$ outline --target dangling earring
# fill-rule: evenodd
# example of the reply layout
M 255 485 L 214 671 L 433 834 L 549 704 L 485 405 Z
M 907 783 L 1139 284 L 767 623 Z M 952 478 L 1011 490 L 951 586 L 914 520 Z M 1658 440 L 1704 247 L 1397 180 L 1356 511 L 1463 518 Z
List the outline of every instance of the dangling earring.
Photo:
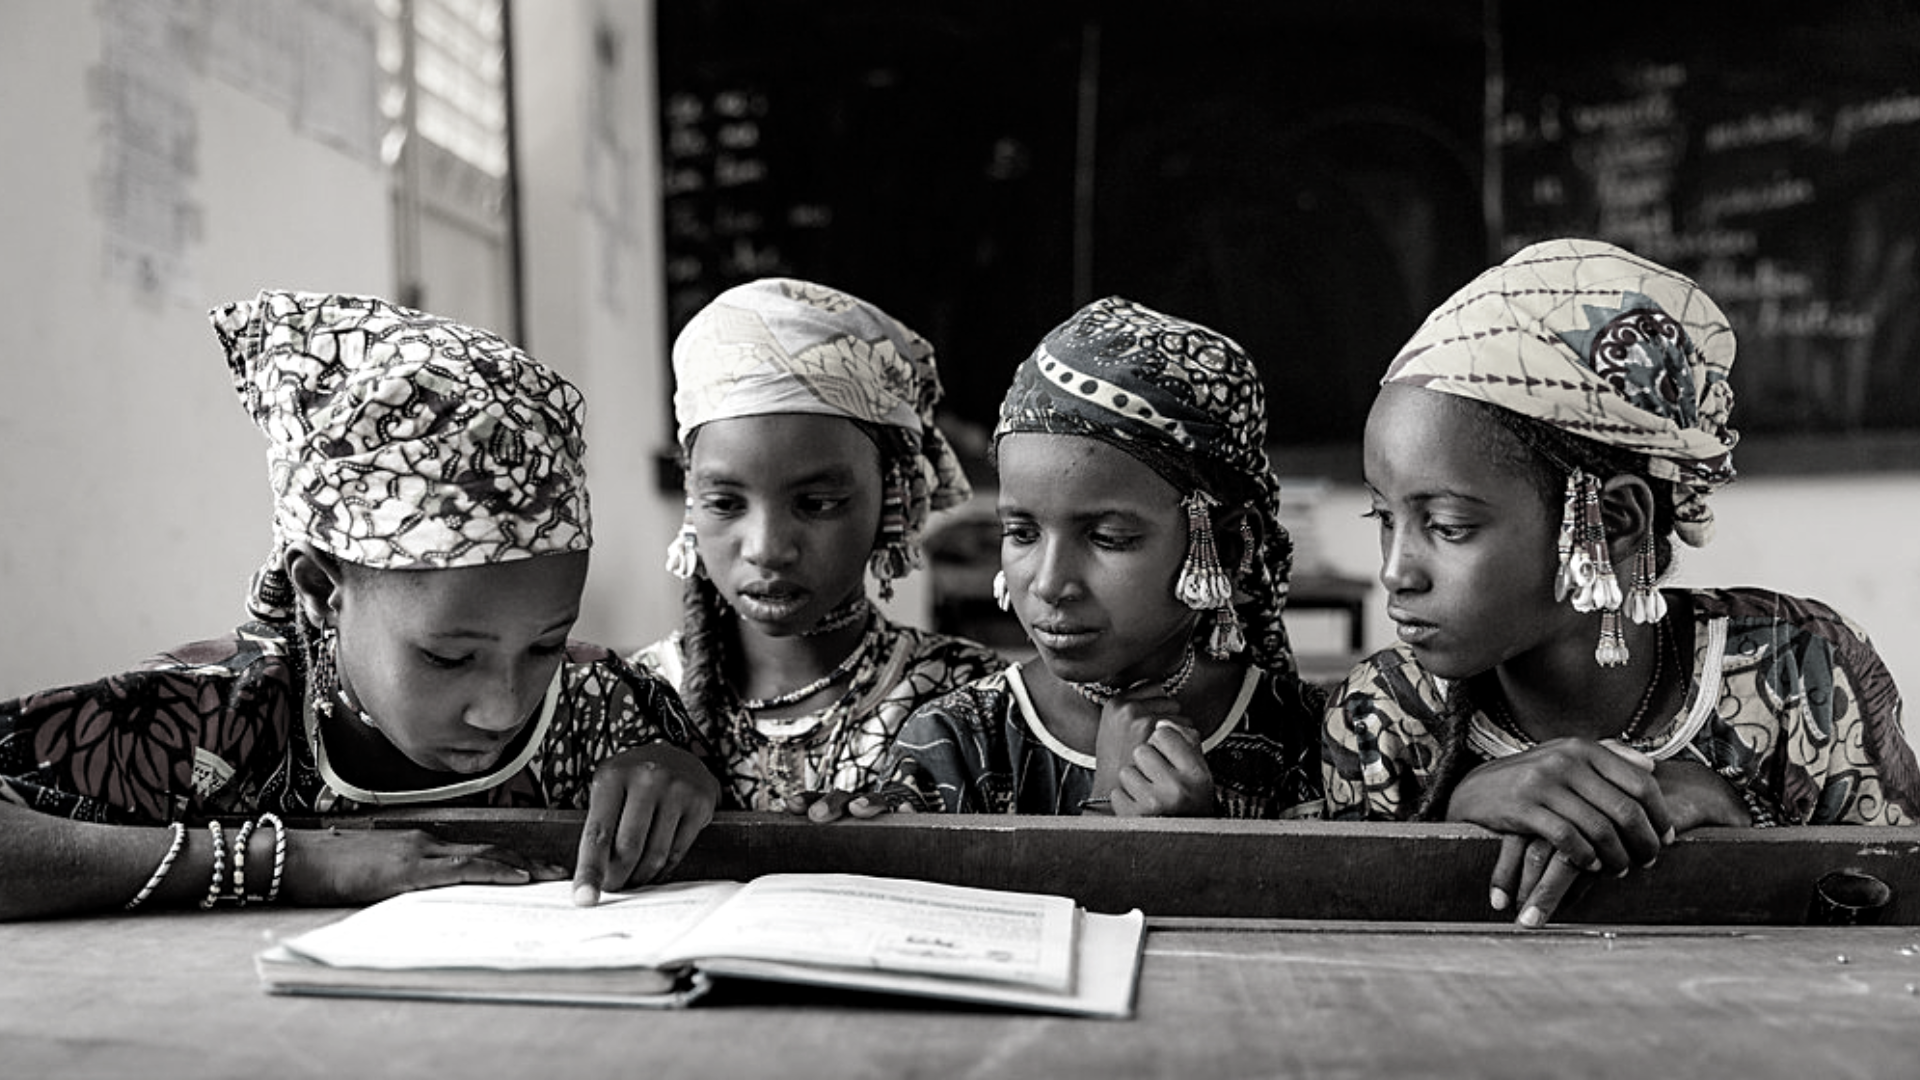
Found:
M 1665 617 L 1667 609 L 1666 601 L 1658 586 L 1658 572 L 1653 543 L 1650 536 L 1644 539 L 1636 551 L 1630 585 L 1625 598 L 1626 615 L 1635 622 L 1643 625 L 1657 623 Z
M 666 570 L 677 579 L 684 581 L 691 579 L 698 571 L 699 565 L 697 546 L 697 534 L 694 528 L 692 503 L 690 496 L 686 500 L 682 526 L 674 540 L 669 545 L 667 553 Z
M 996 571 L 992 581 L 992 593 L 995 604 L 1000 611 L 1007 612 L 1011 611 L 1012 605 L 1010 591 L 1004 570 Z
M 330 715 L 335 704 L 350 709 L 355 717 L 366 726 L 377 729 L 377 724 L 373 718 L 348 699 L 338 673 L 338 632 L 331 623 L 320 623 L 320 640 L 311 663 L 311 694 L 317 710 Z
M 1570 593 L 1574 609 L 1581 612 L 1602 611 L 1601 634 L 1595 650 L 1595 661 L 1605 668 L 1626 665 L 1630 656 L 1619 622 L 1619 612 L 1624 598 L 1612 565 L 1601 514 L 1599 478 L 1577 468 L 1569 475 L 1560 548 L 1562 561 L 1555 591 L 1562 595 Z M 1578 525 L 1569 524 L 1577 515 Z
M 1181 500 L 1189 522 L 1189 548 L 1175 587 L 1176 596 L 1193 611 L 1214 611 L 1215 624 L 1207 645 L 1207 653 L 1215 659 L 1225 659 L 1245 647 L 1244 637 L 1232 605 L 1234 583 L 1221 564 L 1213 536 L 1210 508 L 1220 504 L 1206 492 L 1197 489 Z
M 897 462 L 888 468 L 883 491 L 882 511 L 878 543 L 870 559 L 869 566 L 878 583 L 878 592 L 884 602 L 894 598 L 893 579 L 905 576 L 914 566 L 914 552 L 907 534 L 906 507 L 906 483 Z

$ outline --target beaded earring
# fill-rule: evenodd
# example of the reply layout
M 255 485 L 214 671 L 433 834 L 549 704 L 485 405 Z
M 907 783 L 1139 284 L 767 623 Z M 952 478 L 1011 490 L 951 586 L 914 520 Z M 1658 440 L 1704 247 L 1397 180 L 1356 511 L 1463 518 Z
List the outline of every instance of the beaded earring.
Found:
M 1005 574 L 1002 570 L 996 572 L 992 580 L 992 593 L 995 605 L 1003 612 L 1011 611 L 1012 606 L 1010 590 Z
M 1221 564 L 1213 535 L 1210 508 L 1221 504 L 1205 492 L 1197 489 L 1181 500 L 1189 522 L 1189 547 L 1175 586 L 1176 596 L 1193 611 L 1214 611 L 1215 623 L 1207 644 L 1208 656 L 1224 660 L 1245 647 L 1245 639 L 1232 604 L 1235 583 Z
M 1595 661 L 1605 668 L 1626 665 L 1630 656 L 1618 617 L 1624 598 L 1612 564 L 1600 508 L 1601 479 L 1576 467 L 1568 477 L 1559 547 L 1560 565 L 1556 581 L 1556 599 L 1570 598 L 1576 611 L 1585 612 L 1602 611 L 1601 631 L 1595 652 Z
M 893 579 L 905 576 L 914 565 L 913 552 L 907 536 L 907 483 L 897 462 L 889 466 L 883 491 L 879 541 L 868 564 L 878 583 L 878 591 L 882 600 L 890 601 L 894 595 Z
M 684 581 L 691 579 L 698 572 L 699 564 L 697 545 L 697 535 L 693 523 L 693 509 L 690 496 L 686 500 L 682 526 L 674 540 L 670 542 L 667 553 L 666 570 L 677 579 Z
M 338 631 L 329 623 L 320 625 L 320 639 L 311 666 L 311 693 L 316 711 L 324 715 L 330 715 L 336 703 L 348 709 L 365 726 L 377 729 L 377 723 L 372 717 L 349 700 L 338 674 Z
M 1625 609 L 1627 617 L 1640 624 L 1658 623 L 1666 616 L 1667 604 L 1658 587 L 1658 569 L 1652 541 L 1648 536 L 1636 550 L 1630 585 L 1625 598 Z

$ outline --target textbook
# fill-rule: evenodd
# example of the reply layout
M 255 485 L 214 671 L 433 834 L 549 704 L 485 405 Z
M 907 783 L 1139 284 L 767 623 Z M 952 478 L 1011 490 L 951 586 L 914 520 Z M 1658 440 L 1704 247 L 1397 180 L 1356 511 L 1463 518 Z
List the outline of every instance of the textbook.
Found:
M 255 956 L 263 988 L 272 993 L 682 1008 L 700 998 L 718 979 L 737 978 L 919 996 L 990 1006 L 1109 1018 L 1131 1017 L 1144 938 L 1144 916 L 1138 909 L 1117 916 L 1087 912 L 1067 897 L 946 885 L 906 879 L 825 873 L 765 875 L 750 882 L 712 881 L 669 884 L 604 895 L 596 907 L 575 907 L 567 880 L 518 886 L 459 885 L 402 894 L 320 927 L 284 939 Z

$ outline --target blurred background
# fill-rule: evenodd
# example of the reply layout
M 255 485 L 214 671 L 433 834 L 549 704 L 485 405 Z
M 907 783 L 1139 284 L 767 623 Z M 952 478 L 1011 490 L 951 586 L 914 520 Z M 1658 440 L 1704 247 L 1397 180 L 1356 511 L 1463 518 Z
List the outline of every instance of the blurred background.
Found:
M 587 395 L 597 545 L 580 636 L 630 649 L 676 625 L 679 589 L 660 567 L 680 516 L 666 347 L 683 319 L 724 287 L 771 273 L 816 278 L 874 301 L 936 343 L 949 393 L 946 418 L 982 494 L 938 523 L 931 566 L 892 602 L 893 614 L 1019 647 L 1018 633 L 985 600 L 997 548 L 985 438 L 1009 373 L 1040 336 L 1086 300 L 1115 293 L 1210 324 L 1243 342 L 1267 376 L 1285 516 L 1301 548 L 1292 630 L 1311 675 L 1335 679 L 1356 654 L 1390 642 L 1359 471 L 1359 433 L 1379 373 L 1425 312 L 1486 265 L 1533 239 L 1569 233 L 1607 238 L 1693 274 L 1729 312 L 1739 333 L 1737 484 L 1717 498 L 1717 540 L 1682 557 L 1679 583 L 1763 585 L 1826 599 L 1868 629 L 1910 697 L 1920 690 L 1920 87 L 1920 4 L 1890 0 L 1611 5 L 1576 24 L 1551 6 L 1498 0 L 1352 0 L 1338 5 L 1191 0 L 1171 8 L 1086 0 L 5 0 L 0 3 L 0 237 L 0 696 L 91 678 L 238 623 L 244 586 L 270 539 L 263 444 L 233 397 L 205 310 L 268 286 L 375 293 L 499 330 L 574 380 Z

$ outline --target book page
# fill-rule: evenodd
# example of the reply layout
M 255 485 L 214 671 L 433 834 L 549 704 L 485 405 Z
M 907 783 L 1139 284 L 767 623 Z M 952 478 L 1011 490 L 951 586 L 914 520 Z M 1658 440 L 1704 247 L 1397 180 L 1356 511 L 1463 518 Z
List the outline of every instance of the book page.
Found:
M 575 907 L 570 880 L 516 886 L 459 885 L 404 894 L 280 943 L 292 953 L 330 966 L 376 968 L 588 969 L 660 966 L 664 948 L 740 888 L 737 882 L 701 882 L 665 885 L 629 893 L 604 893 L 597 907 Z
M 1066 897 L 971 888 L 908 880 L 834 874 L 767 875 L 751 882 L 672 947 L 668 960 L 696 962 L 722 957 L 923 974 L 1020 984 L 1065 992 L 1073 987 L 1077 919 L 1075 903 Z

